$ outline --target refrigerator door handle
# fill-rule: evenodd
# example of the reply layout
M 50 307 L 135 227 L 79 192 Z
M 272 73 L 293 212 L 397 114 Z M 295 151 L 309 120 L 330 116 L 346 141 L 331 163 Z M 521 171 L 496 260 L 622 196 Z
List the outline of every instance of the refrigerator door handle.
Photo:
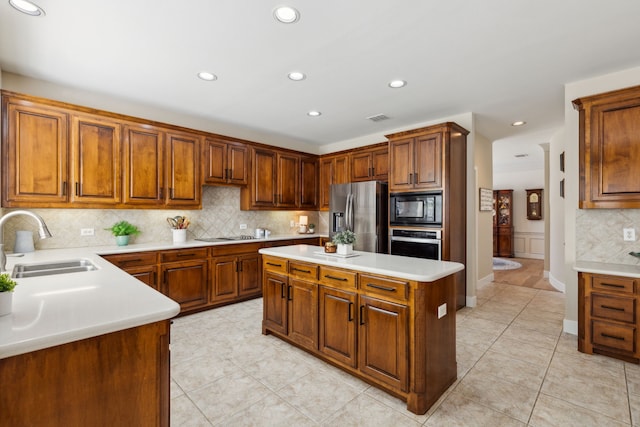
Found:
M 346 228 L 351 231 L 353 231 L 354 221 L 353 200 L 353 194 L 349 193 L 347 196 L 346 218 Z

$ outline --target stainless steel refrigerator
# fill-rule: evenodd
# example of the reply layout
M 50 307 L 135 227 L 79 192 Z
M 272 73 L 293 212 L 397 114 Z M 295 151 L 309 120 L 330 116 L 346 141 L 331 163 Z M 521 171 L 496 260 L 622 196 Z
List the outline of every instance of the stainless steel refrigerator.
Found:
M 356 234 L 355 250 L 383 253 L 388 253 L 388 193 L 387 184 L 379 181 L 362 182 L 331 185 L 330 198 L 329 237 L 332 238 L 335 233 L 348 229 Z

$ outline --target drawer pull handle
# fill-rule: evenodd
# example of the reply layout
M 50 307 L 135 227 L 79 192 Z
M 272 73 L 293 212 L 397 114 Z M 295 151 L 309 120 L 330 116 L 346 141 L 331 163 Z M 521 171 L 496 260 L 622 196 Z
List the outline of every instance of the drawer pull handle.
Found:
M 325 275 L 325 278 L 332 279 L 332 280 L 336 280 L 345 282 L 349 280 L 346 278 L 337 277 L 329 275 Z
M 193 253 L 178 253 L 177 256 L 180 257 L 191 257 L 196 255 Z
M 122 263 L 141 262 L 143 261 L 142 259 L 138 258 L 137 259 L 133 259 L 123 260 L 119 261 Z
M 623 285 L 616 284 L 604 283 L 606 282 L 601 282 L 602 287 L 603 286 L 606 286 L 616 288 L 625 288 L 625 286 Z
M 616 336 L 603 333 L 601 333 L 601 336 L 607 338 L 609 338 L 621 341 L 625 341 L 625 338 L 623 337 Z
M 353 312 L 354 304 L 353 302 L 349 302 L 348 311 L 348 320 L 349 322 L 353 321 Z
M 292 267 L 293 272 L 294 271 L 297 271 L 309 274 L 312 272 L 309 270 L 300 269 L 298 268 Z
M 364 325 L 365 324 L 364 313 L 365 306 L 363 305 L 361 305 L 360 308 L 360 320 L 359 324 L 362 325 Z
M 366 286 L 369 287 L 381 290 L 391 292 L 393 292 L 397 289 L 393 288 L 384 286 L 370 283 L 367 283 Z
M 278 264 L 270 262 L 268 262 L 265 264 L 272 266 L 278 267 L 282 267 L 282 264 Z
M 624 308 L 609 306 L 605 305 L 601 305 L 601 308 L 606 309 L 618 311 L 623 312 L 626 310 Z

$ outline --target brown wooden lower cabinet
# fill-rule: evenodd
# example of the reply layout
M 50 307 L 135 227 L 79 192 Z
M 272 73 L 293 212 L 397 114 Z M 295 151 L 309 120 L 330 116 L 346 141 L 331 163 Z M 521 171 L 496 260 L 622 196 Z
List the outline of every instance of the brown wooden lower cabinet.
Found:
M 578 301 L 579 305 L 578 318 L 578 350 L 588 354 L 596 353 L 635 363 L 640 363 L 640 351 L 638 338 L 640 322 L 638 315 L 638 279 L 611 275 L 586 273 L 580 272 L 578 276 Z
M 457 378 L 455 338 L 455 281 L 453 275 L 430 282 L 417 282 L 322 265 L 263 254 L 263 334 L 272 334 L 394 395 L 406 400 L 408 409 L 417 414 L 424 414 Z M 450 313 L 438 319 L 438 307 L 445 303 Z M 314 340 L 317 329 L 317 345 Z
M 169 426 L 170 416 L 169 320 L 166 320 L 11 357 L 0 360 L 0 380 L 3 396 L 0 400 L 0 426 Z

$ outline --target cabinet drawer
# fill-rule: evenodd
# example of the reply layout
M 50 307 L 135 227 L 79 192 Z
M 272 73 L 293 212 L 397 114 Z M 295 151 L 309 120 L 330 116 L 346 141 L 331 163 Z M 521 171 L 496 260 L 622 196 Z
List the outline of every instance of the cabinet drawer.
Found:
M 635 291 L 635 284 L 636 280 L 632 278 L 619 277 L 609 276 L 604 276 L 594 275 L 592 279 L 592 289 L 596 290 L 600 290 L 620 292 L 633 294 Z
M 408 297 L 409 282 L 403 281 L 382 277 L 374 276 L 366 274 L 360 274 L 359 279 L 360 289 L 366 294 L 370 294 L 397 299 L 406 300 Z
M 592 341 L 595 346 L 602 346 L 629 352 L 635 352 L 635 327 L 621 325 L 595 320 L 592 323 Z
M 156 264 L 156 252 L 137 252 L 133 253 L 121 254 L 109 255 L 103 256 L 104 259 L 115 265 L 120 268 L 126 268 L 131 267 L 144 266 Z
M 160 253 L 160 257 L 161 263 L 173 262 L 178 261 L 183 261 L 197 259 L 204 259 L 208 258 L 208 248 L 194 248 L 192 249 L 186 249 L 176 250 L 164 251 Z
M 349 289 L 356 289 L 356 279 L 357 273 L 349 271 L 320 266 L 319 275 L 319 280 L 324 284 L 335 287 Z
M 289 274 L 300 278 L 312 280 L 317 280 L 318 276 L 318 265 L 311 264 L 295 261 L 289 261 Z
M 225 256 L 235 254 L 240 254 L 257 253 L 259 249 L 263 248 L 263 243 L 243 243 L 239 244 L 232 244 L 214 245 L 210 247 L 211 256 Z
M 607 319 L 620 321 L 630 323 L 634 323 L 636 318 L 635 313 L 635 297 L 627 297 L 615 296 L 591 293 L 592 316 Z
M 288 264 L 287 260 L 282 258 L 274 257 L 263 255 L 263 269 L 266 270 L 287 274 L 287 268 Z

